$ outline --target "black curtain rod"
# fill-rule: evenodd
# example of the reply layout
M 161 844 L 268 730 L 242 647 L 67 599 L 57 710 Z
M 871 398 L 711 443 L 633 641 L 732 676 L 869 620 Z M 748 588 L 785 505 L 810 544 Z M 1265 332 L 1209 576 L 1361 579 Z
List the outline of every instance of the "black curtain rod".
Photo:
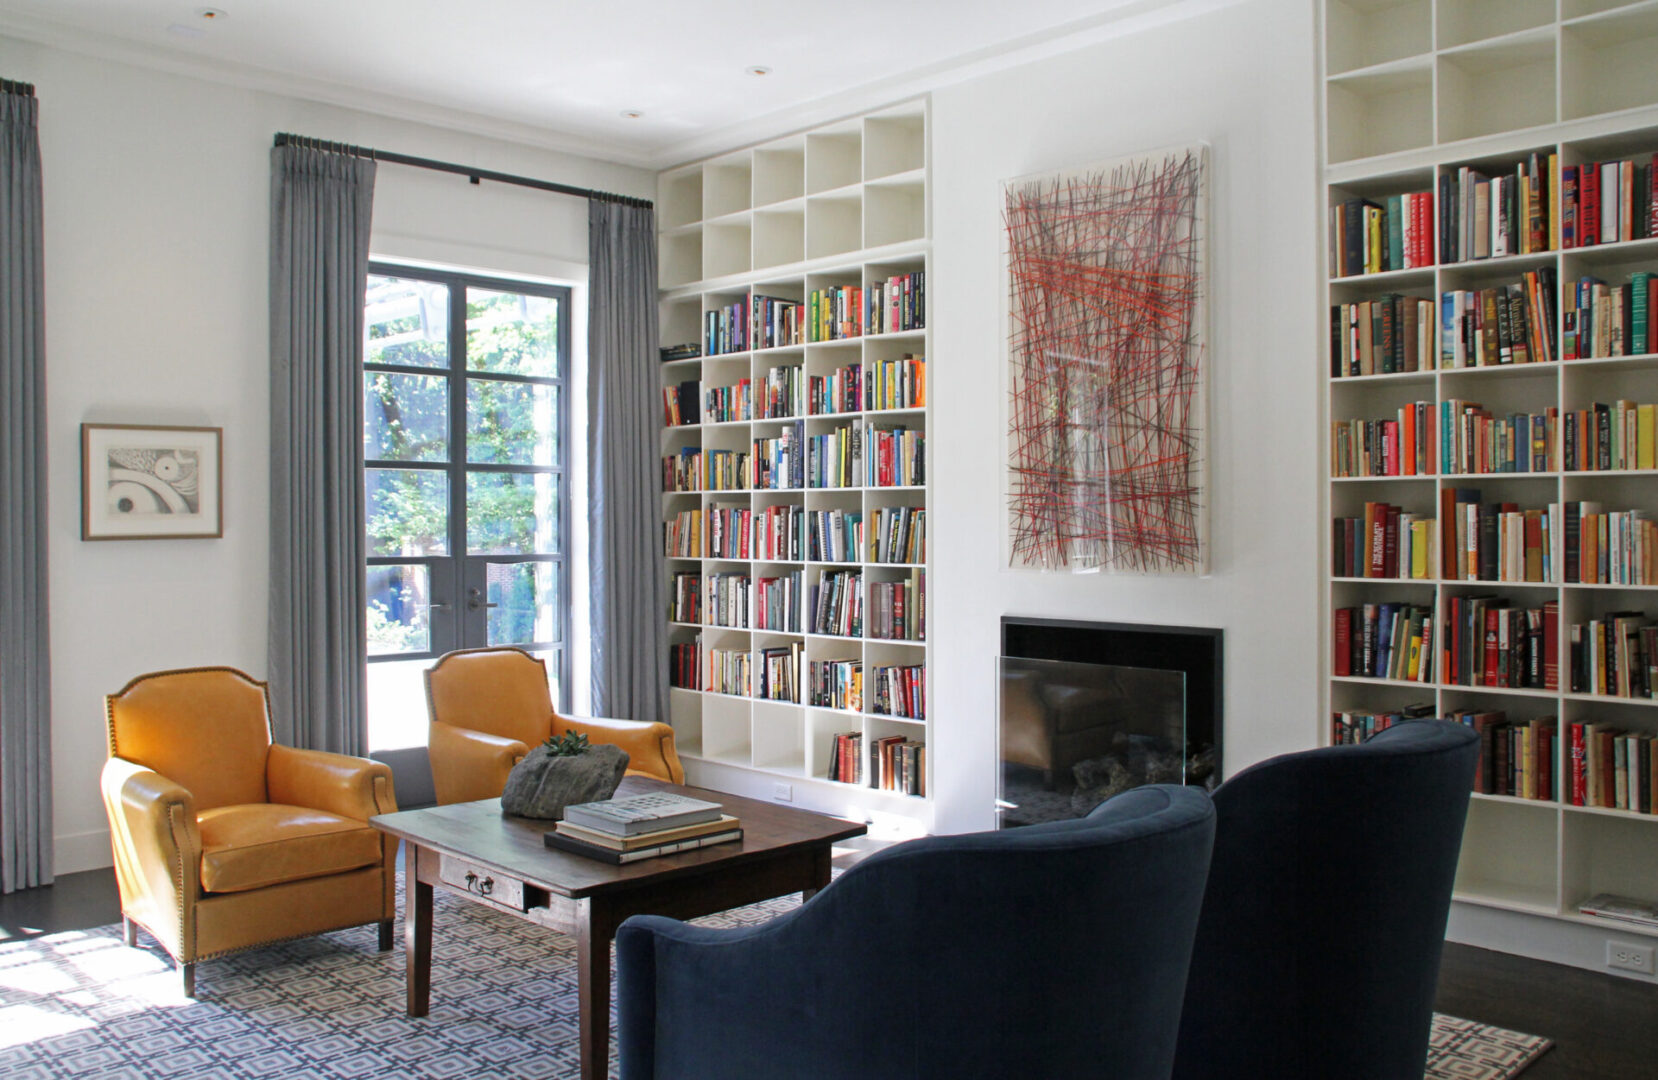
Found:
M 28 96 L 34 96 L 35 90 L 34 85 L 29 83 L 0 78 L 0 93 Z
M 296 146 L 419 168 L 465 176 L 475 185 L 485 180 L 585 198 L 647 208 L 654 206 L 649 200 L 452 163 L 328 141 L 287 133 L 277 133 L 274 146 Z

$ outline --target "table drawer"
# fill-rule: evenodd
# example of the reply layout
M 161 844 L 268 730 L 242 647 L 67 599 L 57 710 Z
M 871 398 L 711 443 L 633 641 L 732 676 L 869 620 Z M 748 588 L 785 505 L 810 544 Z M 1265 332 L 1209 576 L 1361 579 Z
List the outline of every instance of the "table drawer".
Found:
M 456 857 L 445 855 L 440 860 L 440 878 L 446 884 L 497 905 L 520 912 L 525 910 L 523 881 Z

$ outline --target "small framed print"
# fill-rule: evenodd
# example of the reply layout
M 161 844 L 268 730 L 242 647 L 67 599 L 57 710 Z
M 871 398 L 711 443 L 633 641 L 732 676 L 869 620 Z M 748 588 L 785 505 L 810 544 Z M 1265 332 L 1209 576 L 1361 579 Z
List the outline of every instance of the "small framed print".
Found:
M 222 537 L 222 428 L 82 423 L 82 540 L 97 540 Z

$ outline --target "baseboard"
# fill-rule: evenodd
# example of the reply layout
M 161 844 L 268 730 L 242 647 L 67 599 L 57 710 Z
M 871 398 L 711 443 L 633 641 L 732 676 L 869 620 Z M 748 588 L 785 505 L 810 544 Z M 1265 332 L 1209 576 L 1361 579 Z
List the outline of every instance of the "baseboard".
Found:
M 1446 937 L 1453 942 L 1565 965 L 1651 984 L 1658 983 L 1657 977 L 1607 967 L 1607 940 L 1652 943 L 1656 932 L 1637 927 L 1593 926 L 1542 916 L 1466 903 L 1457 903 L 1452 906 Z
M 54 839 L 54 876 L 113 866 L 113 861 L 110 834 L 107 828 L 80 833 L 57 835 Z

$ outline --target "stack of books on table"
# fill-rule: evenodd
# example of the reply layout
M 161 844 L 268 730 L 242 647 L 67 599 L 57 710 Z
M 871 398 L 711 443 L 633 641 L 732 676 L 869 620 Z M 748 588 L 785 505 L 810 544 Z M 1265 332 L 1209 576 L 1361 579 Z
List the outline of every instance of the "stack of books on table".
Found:
M 659 792 L 569 806 L 553 831 L 544 835 L 546 846 L 615 864 L 622 864 L 742 839 L 743 834 L 738 818 L 723 813 L 720 804 L 674 794 Z

